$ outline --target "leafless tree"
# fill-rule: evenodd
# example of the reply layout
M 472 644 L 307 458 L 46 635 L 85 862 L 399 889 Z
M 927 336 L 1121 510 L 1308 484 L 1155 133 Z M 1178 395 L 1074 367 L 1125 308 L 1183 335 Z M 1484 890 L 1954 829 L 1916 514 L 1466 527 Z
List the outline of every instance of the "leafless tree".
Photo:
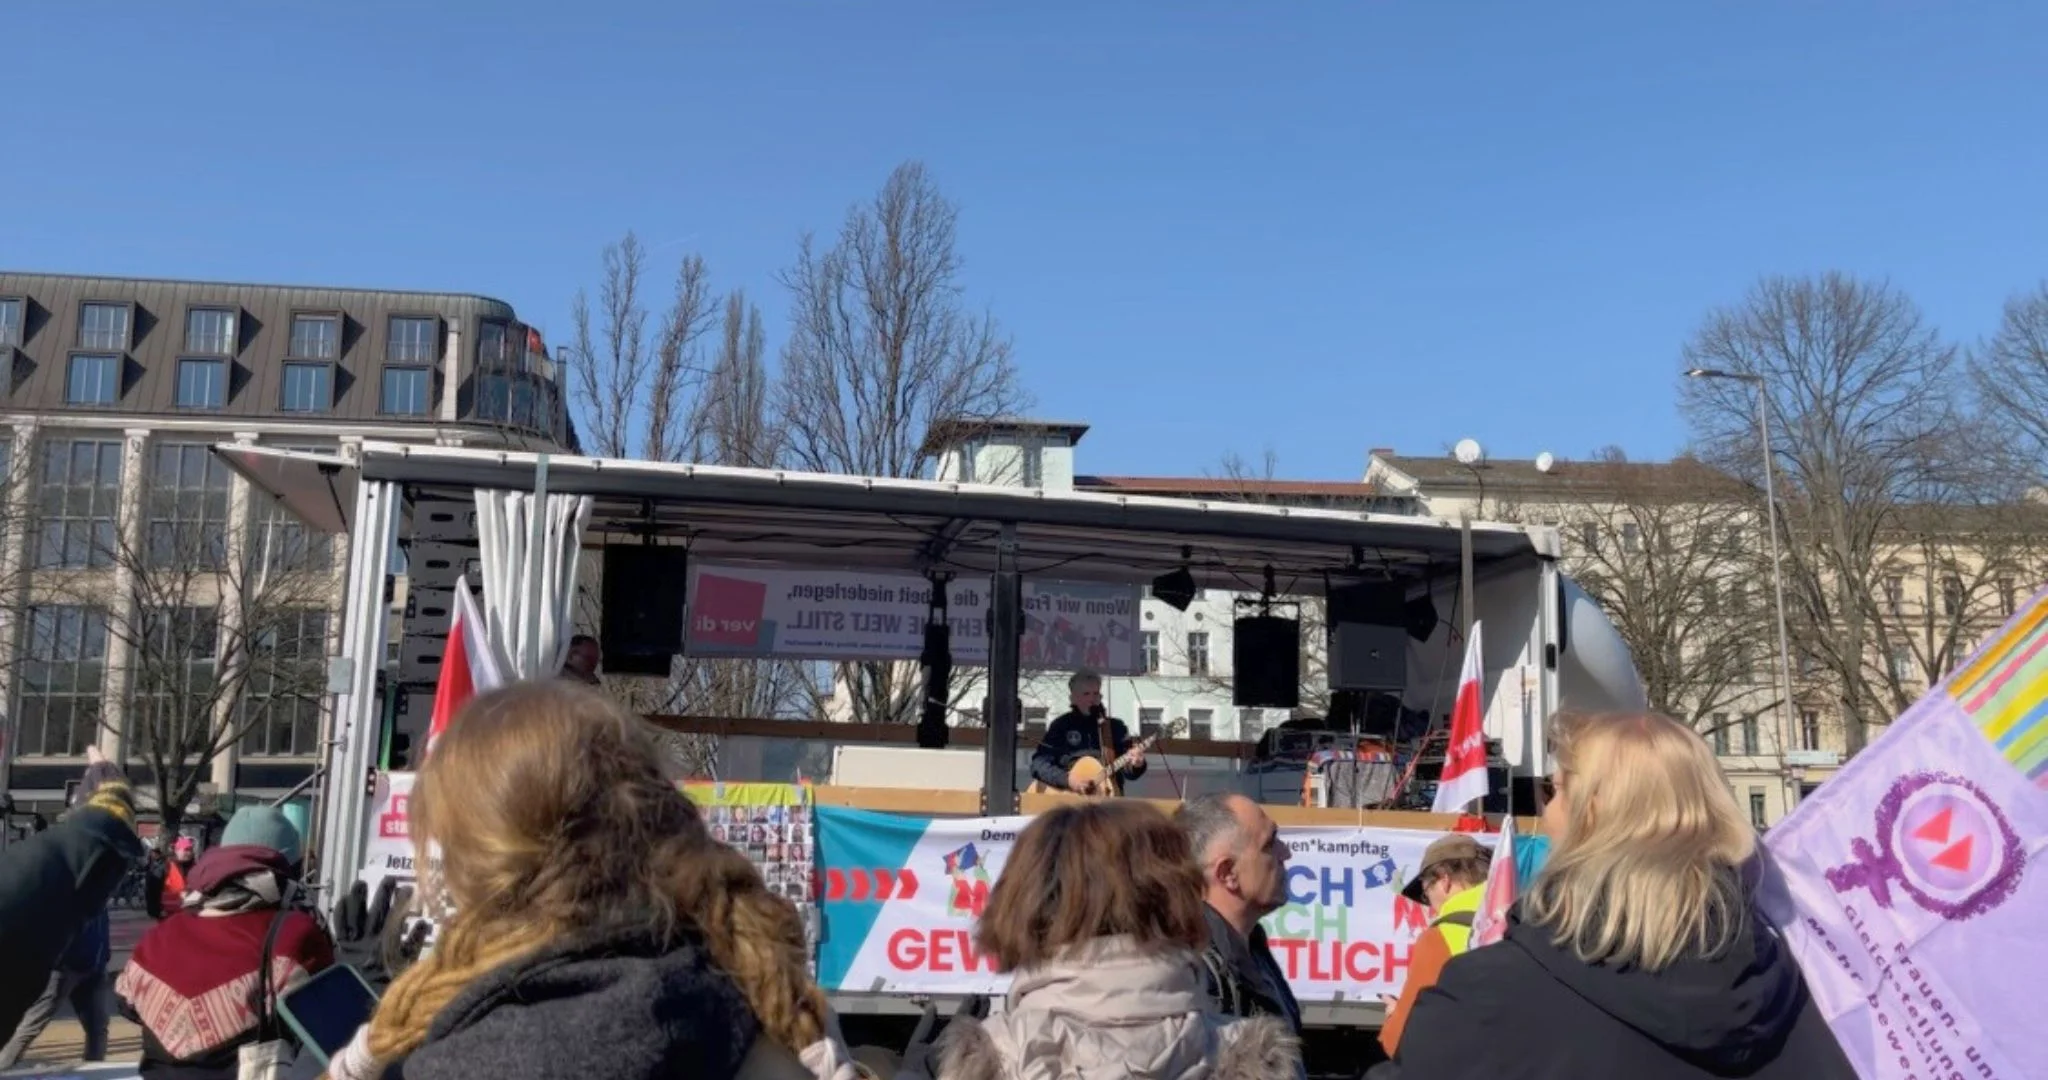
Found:
M 1958 352 L 1929 325 L 1911 299 L 1887 285 L 1833 273 L 1808 279 L 1766 278 L 1739 303 L 1711 313 L 1684 350 L 1686 366 L 1757 376 L 1773 421 L 1771 455 L 1780 479 L 1787 601 L 1800 649 L 1831 676 L 1852 754 L 1866 744 L 1871 725 L 1888 722 L 1893 704 L 1870 674 L 1886 632 L 1875 624 L 1889 617 L 1879 599 L 1887 554 L 1885 536 L 1899 532 L 1901 508 L 1950 491 L 1957 438 L 1973 424 L 1957 394 Z M 1682 402 L 1697 440 L 1710 460 L 1761 487 L 1755 386 L 1735 379 L 1692 379 L 1685 382 Z
M 937 449 L 925 438 L 938 424 L 970 425 L 1017 412 L 1026 402 L 1012 360 L 1011 344 L 991 316 L 971 314 L 964 306 L 956 241 L 957 210 L 918 162 L 899 166 L 872 200 L 851 208 L 835 242 L 822 248 L 806 234 L 795 265 L 782 276 L 794 309 L 772 405 L 791 465 L 813 471 L 906 478 L 922 477 L 932 466 Z M 922 690 L 914 664 L 866 663 L 839 665 L 839 682 L 851 699 L 854 720 L 907 723 L 915 717 Z M 956 697 L 970 695 L 965 679 L 955 678 Z
M 1564 533 L 1567 571 L 1604 609 L 1633 655 L 1651 708 L 1688 721 L 1705 736 L 1745 724 L 1776 709 L 1781 700 L 1775 677 L 1771 597 L 1758 549 L 1766 543 L 1752 492 L 1740 481 L 1691 457 L 1651 464 L 1630 462 L 1619 449 L 1609 447 L 1583 462 L 1562 462 L 1550 472 L 1558 494 L 1538 499 L 1527 496 L 1498 504 L 1494 514 L 1506 521 L 1554 524 Z
M 104 570 L 57 576 L 39 586 L 67 605 L 97 613 L 110 644 L 125 647 L 129 682 L 124 707 L 129 753 L 148 767 L 165 831 L 173 831 L 212 777 L 214 760 L 245 740 L 280 735 L 291 753 L 317 754 L 318 715 L 325 694 L 328 616 L 334 585 L 332 570 L 301 547 L 287 550 L 261 529 L 236 537 L 230 533 L 226 484 L 209 484 L 203 493 L 157 487 L 161 464 L 142 500 L 142 520 L 129 539 L 122 530 L 105 546 Z M 59 616 L 47 607 L 30 614 L 30 634 L 61 630 L 35 624 Z M 203 447 L 165 447 L 159 453 L 205 453 Z M 223 469 L 209 454 L 199 467 Z M 127 598 L 116 593 L 124 583 L 133 591 Z
M 702 375 L 701 346 L 718 313 L 707 266 L 701 257 L 690 253 L 679 262 L 674 285 L 651 344 L 646 333 L 649 314 L 644 298 L 649 255 L 635 234 L 631 232 L 604 249 L 595 332 L 587 294 L 580 291 L 571 306 L 577 356 L 572 364 L 571 399 L 582 418 L 583 432 L 594 451 L 603 456 L 678 461 L 689 450 L 692 396 Z
M 1971 365 L 1976 388 L 1989 413 L 2008 427 L 2025 456 L 2035 482 L 2048 481 L 2048 281 L 2031 291 L 2008 300 L 1998 332 L 1979 350 Z

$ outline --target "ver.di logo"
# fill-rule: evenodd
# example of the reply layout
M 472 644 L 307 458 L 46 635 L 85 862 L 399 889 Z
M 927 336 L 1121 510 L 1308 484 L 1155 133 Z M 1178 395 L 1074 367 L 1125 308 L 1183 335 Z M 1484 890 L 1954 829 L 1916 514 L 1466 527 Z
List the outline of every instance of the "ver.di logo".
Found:
M 1853 862 L 1826 871 L 1826 879 L 1838 894 L 1866 888 L 1880 907 L 1891 909 L 1893 884 L 1918 907 L 1950 921 L 1966 920 L 1996 908 L 2012 895 L 2022 879 L 2026 857 L 2008 820 L 1982 789 L 1964 778 L 1945 773 L 1918 772 L 1896 780 L 1874 812 L 1874 837 L 1852 840 Z

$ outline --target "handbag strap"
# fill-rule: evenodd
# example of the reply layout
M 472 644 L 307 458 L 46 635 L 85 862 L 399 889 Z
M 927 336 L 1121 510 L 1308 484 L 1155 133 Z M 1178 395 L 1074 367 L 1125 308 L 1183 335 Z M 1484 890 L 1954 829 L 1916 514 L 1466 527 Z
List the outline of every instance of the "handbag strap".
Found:
M 277 910 L 269 924 L 261 951 L 256 985 L 252 988 L 250 1005 L 257 1016 L 257 1041 L 271 1041 L 276 1038 L 275 1023 L 276 992 L 271 972 L 276 942 L 296 896 L 296 882 L 287 882 Z

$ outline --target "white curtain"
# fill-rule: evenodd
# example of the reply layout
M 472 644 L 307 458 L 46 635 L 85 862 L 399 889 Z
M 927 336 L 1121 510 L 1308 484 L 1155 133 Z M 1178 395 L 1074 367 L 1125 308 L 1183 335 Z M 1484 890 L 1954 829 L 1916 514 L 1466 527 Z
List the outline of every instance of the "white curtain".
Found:
M 541 541 L 536 548 L 533 536 L 534 496 L 530 492 L 478 489 L 476 495 L 484 588 L 484 617 L 492 643 L 511 664 L 513 678 L 526 679 L 549 677 L 558 672 L 566 656 L 580 563 L 582 535 L 592 509 L 589 496 L 551 494 L 541 506 L 544 523 Z

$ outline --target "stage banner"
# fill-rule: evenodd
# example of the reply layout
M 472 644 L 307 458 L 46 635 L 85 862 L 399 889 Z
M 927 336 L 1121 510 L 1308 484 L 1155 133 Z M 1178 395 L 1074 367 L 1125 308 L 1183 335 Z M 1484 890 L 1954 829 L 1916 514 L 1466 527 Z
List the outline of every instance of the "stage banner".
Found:
M 684 793 L 701 808 L 726 807 L 784 807 L 807 806 L 812 802 L 808 785 L 755 782 L 688 781 L 681 786 Z
M 974 925 L 1027 817 L 945 819 L 819 806 L 816 814 L 822 923 L 817 968 L 822 986 L 841 991 L 909 993 L 1000 993 L 1009 982 L 973 944 Z M 1427 925 L 1427 910 L 1399 895 L 1436 831 L 1340 828 L 1283 828 L 1290 851 L 1286 906 L 1264 920 L 1272 948 L 1299 999 L 1310 1001 L 1368 1001 L 1400 991 L 1415 939 Z
M 362 870 L 359 876 L 372 896 L 386 877 L 396 877 L 403 883 L 411 883 L 416 877 L 413 843 L 409 833 L 407 808 L 416 774 L 408 772 L 385 772 L 378 774 L 367 827 L 368 833 Z
M 2048 835 L 2048 593 L 2026 606 L 2001 632 L 1767 834 L 1768 867 L 1760 892 L 1764 908 L 1782 928 L 1823 1013 L 1863 1080 L 1969 1077 L 1996 1080 L 2048 1077 L 2048 1045 L 2038 1034 L 2040 974 L 2048 969 L 2048 866 L 2041 861 Z
M 684 650 L 691 656 L 857 661 L 918 659 L 923 649 L 923 630 L 931 598 L 931 583 L 915 574 L 807 570 L 691 563 Z M 1028 670 L 1067 670 L 1086 667 L 1110 674 L 1137 674 L 1142 666 L 1137 633 L 1141 593 L 1139 586 L 1028 579 L 1023 586 L 1024 635 L 1020 644 L 1021 663 Z M 952 581 L 947 600 L 953 662 L 968 665 L 987 664 L 988 585 L 983 578 Z

